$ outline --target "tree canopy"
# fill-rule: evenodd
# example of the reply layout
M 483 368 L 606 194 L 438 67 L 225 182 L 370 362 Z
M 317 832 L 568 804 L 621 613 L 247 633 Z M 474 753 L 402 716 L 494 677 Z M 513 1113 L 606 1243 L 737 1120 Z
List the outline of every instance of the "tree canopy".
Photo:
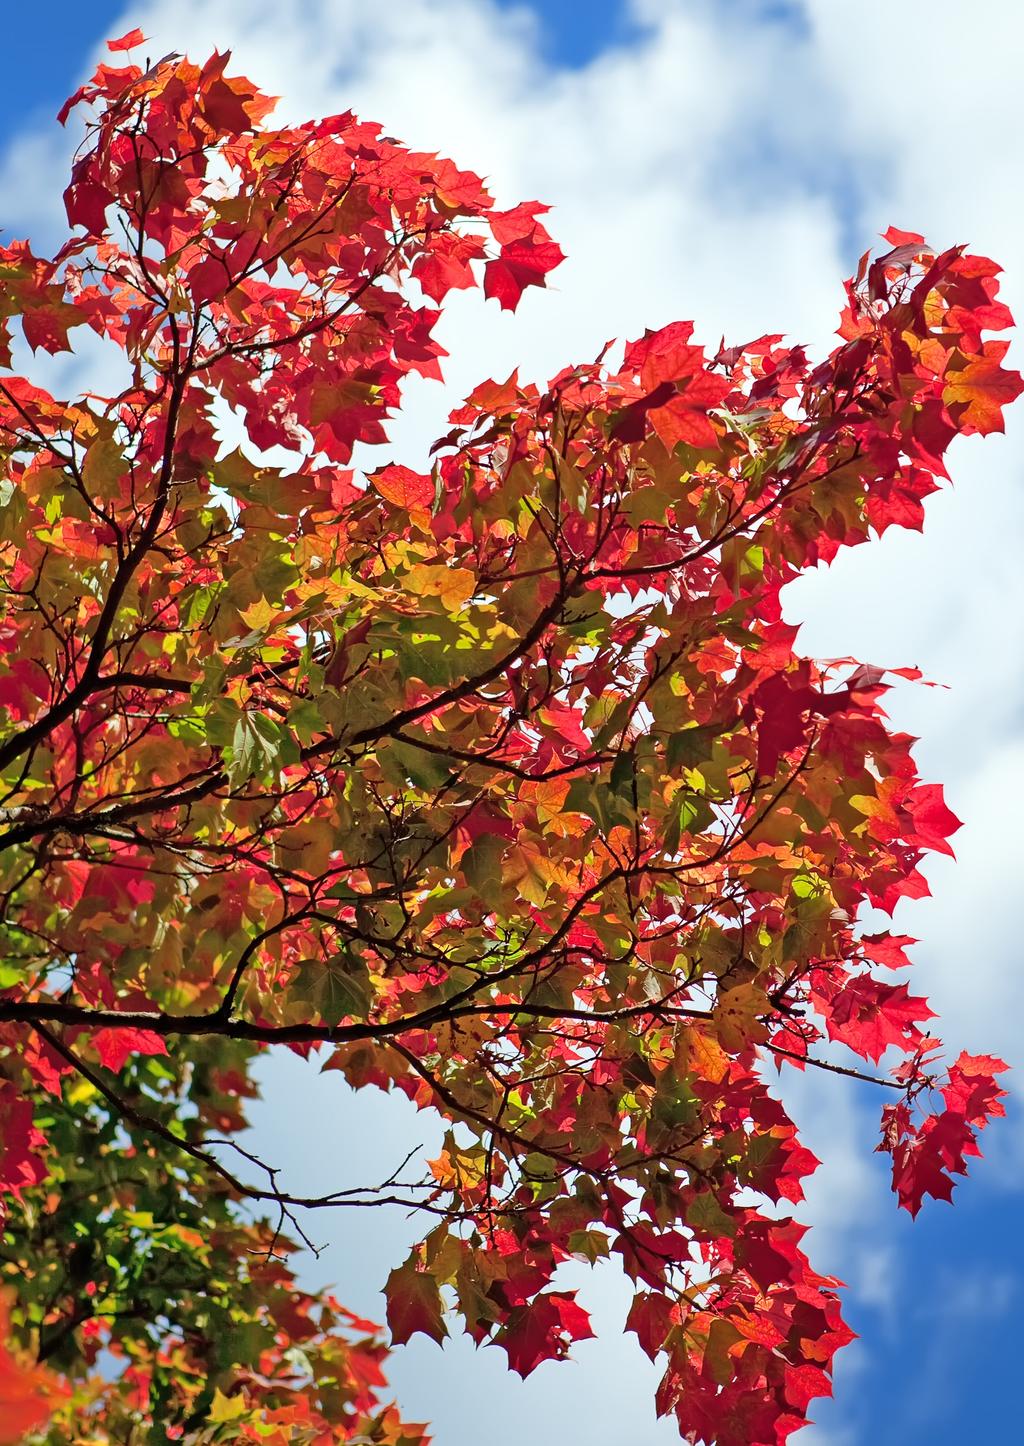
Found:
M 709 353 L 677 322 L 536 384 L 484 381 L 457 411 L 421 472 L 386 461 L 387 426 L 409 375 L 441 376 L 435 326 L 448 291 L 477 285 L 508 309 L 563 259 L 534 202 L 499 211 L 479 178 L 349 115 L 272 130 L 269 101 L 218 56 L 135 64 L 119 54 L 67 103 L 89 117 L 65 196 L 70 237 L 51 260 L 18 241 L 0 248 L 0 783 L 0 1171 L 7 1342 L 0 1351 L 0 1442 L 34 1429 L 53 1442 L 425 1442 L 387 1401 L 381 1329 L 297 1285 L 291 1259 L 313 1210 L 393 1203 L 422 1212 L 423 1239 L 386 1282 L 390 1342 L 462 1328 L 524 1376 L 592 1331 L 560 1267 L 613 1255 L 636 1287 L 627 1327 L 665 1371 L 656 1402 L 690 1442 L 774 1446 L 802 1425 L 847 1340 L 835 1281 L 813 1270 L 792 1211 L 815 1164 L 778 1097 L 778 1070 L 830 1069 L 875 1082 L 898 1202 L 915 1214 L 926 1196 L 948 1199 L 1001 1095 L 997 1058 L 941 1052 L 927 1003 L 902 981 L 911 941 L 870 921 L 926 891 L 921 859 L 948 846 L 958 823 L 882 710 L 891 675 L 861 663 L 802 658 L 779 601 L 786 582 L 892 526 L 919 527 L 953 437 L 994 431 L 1022 384 L 987 333 L 1009 326 L 992 261 L 894 229 L 848 284 L 836 350 L 818 363 L 774 334 Z M 308 1200 L 239 1142 L 259 1056 L 280 1046 L 317 1059 L 355 1087 L 399 1091 L 447 1121 L 442 1153 L 362 1186 Z M 119 365 L 113 394 L 58 398 L 14 369 L 31 350 L 69 351 L 78 327 L 93 330 Z

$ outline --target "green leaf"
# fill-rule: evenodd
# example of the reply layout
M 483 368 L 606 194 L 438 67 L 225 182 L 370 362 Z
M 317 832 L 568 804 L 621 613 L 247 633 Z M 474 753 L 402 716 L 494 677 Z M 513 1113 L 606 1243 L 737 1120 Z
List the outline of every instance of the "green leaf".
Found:
M 631 826 L 633 820 L 632 810 L 618 794 L 607 784 L 600 782 L 593 783 L 584 778 L 577 778 L 572 781 L 565 803 L 565 811 L 583 813 L 594 821 L 606 835 L 617 825 Z
M 502 861 L 506 840 L 492 834 L 480 834 L 462 858 L 461 865 L 467 881 L 476 892 L 486 899 L 493 899 L 502 884 Z
M 620 795 L 631 796 L 635 775 L 635 759 L 633 753 L 629 750 L 623 750 L 617 755 L 610 771 L 609 782 L 612 791 Z
M 567 1244 L 569 1250 L 573 1255 L 582 1256 L 592 1264 L 598 1260 L 609 1256 L 609 1240 L 604 1232 L 592 1229 L 576 1230 L 570 1234 Z
M 691 1227 L 707 1236 L 714 1238 L 723 1235 L 734 1236 L 737 1226 L 736 1220 L 724 1211 L 713 1192 L 706 1192 L 695 1196 L 686 1209 L 686 1221 Z
M 676 774 L 683 768 L 693 768 L 711 758 L 714 742 L 721 732 L 719 725 L 695 725 L 673 734 L 669 738 L 666 745 L 666 761 L 670 772 Z
M 311 744 L 317 736 L 325 731 L 326 726 L 324 718 L 315 703 L 309 699 L 301 699 L 292 705 L 287 716 L 287 725 L 303 746 Z
M 451 775 L 451 761 L 448 755 L 442 755 L 426 749 L 421 749 L 397 739 L 391 739 L 387 750 L 392 753 L 401 765 L 402 772 L 419 788 L 432 791 L 447 783 Z
M 362 960 L 354 951 L 348 950 L 337 954 L 328 960 L 309 960 L 299 964 L 289 988 L 289 997 L 308 1003 L 328 1026 L 336 1026 L 345 1016 L 360 1020 L 366 1019 L 373 996 L 373 990 L 368 971 Z

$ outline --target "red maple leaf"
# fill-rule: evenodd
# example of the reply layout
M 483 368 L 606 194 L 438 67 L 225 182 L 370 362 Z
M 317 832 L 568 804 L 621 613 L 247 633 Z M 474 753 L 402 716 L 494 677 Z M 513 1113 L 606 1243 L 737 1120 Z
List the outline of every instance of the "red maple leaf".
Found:
M 525 1378 L 544 1360 L 565 1358 L 573 1341 L 594 1337 L 589 1316 L 575 1301 L 575 1292 L 562 1293 L 550 1292 L 536 1296 L 529 1304 L 514 1308 L 496 1339 L 506 1350 L 511 1368 Z
M 120 37 L 106 41 L 108 50 L 115 53 L 129 50 L 145 42 L 146 38 L 140 28 L 135 28 Z
M 165 1040 L 153 1031 L 141 1028 L 120 1027 L 98 1030 L 92 1041 L 98 1057 L 104 1067 L 116 1073 L 122 1069 L 126 1060 L 133 1055 L 167 1055 Z

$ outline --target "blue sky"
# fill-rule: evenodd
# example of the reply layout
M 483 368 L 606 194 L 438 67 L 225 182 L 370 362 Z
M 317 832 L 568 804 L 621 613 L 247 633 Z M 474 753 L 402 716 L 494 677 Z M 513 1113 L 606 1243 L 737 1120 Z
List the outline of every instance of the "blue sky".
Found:
M 455 391 L 522 360 L 542 375 L 612 336 L 694 315 L 707 340 L 779 329 L 827 345 L 847 268 L 888 222 L 924 230 L 940 245 L 965 239 L 1005 263 L 1008 298 L 1024 313 L 1024 274 L 1015 61 L 1024 33 L 1014 6 L 982 7 L 968 27 L 956 0 L 904 0 L 897 28 L 885 0 L 765 0 L 554 0 L 529 6 L 486 0 L 393 0 L 372 27 L 351 0 L 148 0 L 133 7 L 99 1 L 6 12 L 7 100 L 0 117 L 0 225 L 6 235 L 53 226 L 67 144 L 55 135 L 54 112 L 89 68 L 100 40 L 139 24 L 154 37 L 153 52 L 232 46 L 241 64 L 294 114 L 352 103 L 416 145 L 440 147 L 489 174 L 500 194 L 553 200 L 552 228 L 571 255 L 550 296 L 532 297 L 517 319 L 497 318 L 461 297 L 448 324 Z M 934 898 L 898 921 L 921 939 L 919 984 L 933 997 L 951 1047 L 1000 1052 L 1024 1066 L 1016 913 L 1021 852 L 1011 822 L 1024 782 L 1024 588 L 1017 559 L 1024 520 L 1024 428 L 1011 425 L 1009 437 L 956 450 L 956 489 L 934 499 L 923 538 L 891 536 L 795 588 L 790 612 L 808 652 L 920 665 L 950 691 L 902 690 L 892 705 L 897 722 L 919 736 L 924 776 L 943 781 L 964 827 L 957 865 L 932 869 Z M 825 1164 L 809 1204 L 818 1262 L 849 1280 L 848 1317 L 861 1338 L 838 1367 L 836 1400 L 818 1406 L 819 1428 L 793 1438 L 804 1446 L 939 1446 L 1019 1440 L 1018 1356 L 1024 1320 L 1023 1127 L 1018 1114 L 986 1140 L 987 1154 L 950 1207 L 931 1203 L 915 1223 L 896 1210 L 877 1156 L 875 1102 L 832 1087 L 796 1088 L 790 1104 Z M 522 1440 L 527 1420 L 538 1446 L 562 1437 L 561 1421 L 593 1446 L 654 1446 L 675 1438 L 652 1423 L 648 1385 L 632 1344 L 581 1347 L 577 1366 L 543 1368 L 527 1385 L 499 1379 L 496 1360 L 418 1344 L 399 1354 L 393 1374 L 403 1398 L 437 1423 L 437 1446 L 469 1446 L 453 1397 L 476 1372 L 479 1400 L 495 1410 L 491 1446 Z M 257 1124 L 264 1154 L 313 1182 L 333 1159 L 351 1171 L 370 1146 L 413 1128 L 385 1102 L 362 1108 L 288 1064 L 269 1077 Z M 405 1225 L 334 1225 L 323 1267 L 370 1314 Z M 414 454 L 449 404 L 429 389 L 417 392 L 394 444 Z M 311 1139 L 295 1126 L 298 1114 L 322 1132 Z M 612 1285 L 602 1308 L 614 1320 Z
M 560 0 L 547 4 L 537 0 L 527 8 L 535 11 L 539 21 L 542 39 L 541 50 L 555 66 L 568 68 L 584 66 L 613 46 L 630 43 L 637 35 L 639 27 L 621 0 Z M 516 9 L 512 0 L 503 0 L 503 8 Z
M 122 6 L 98 0 L 87 6 L 59 4 L 43 13 L 30 6 L 11 6 L 4 18 L 4 41 L 6 57 L 5 102 L 2 114 L 3 140 L 6 145 L 15 133 L 52 122 L 66 95 L 78 84 L 95 47 L 107 32 L 107 22 L 115 20 L 123 10 Z

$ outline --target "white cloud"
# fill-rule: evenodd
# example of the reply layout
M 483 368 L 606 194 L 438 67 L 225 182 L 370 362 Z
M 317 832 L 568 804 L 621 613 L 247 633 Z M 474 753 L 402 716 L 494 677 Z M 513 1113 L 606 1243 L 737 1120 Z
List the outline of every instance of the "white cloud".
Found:
M 293 119 L 352 106 L 418 147 L 440 149 L 487 174 L 503 203 L 535 196 L 554 205 L 550 224 L 571 258 L 514 318 L 459 296 L 443 325 L 451 390 L 417 384 L 391 450 L 413 462 L 440 427 L 451 398 L 486 375 L 548 375 L 567 360 L 591 357 L 607 339 L 690 315 L 708 342 L 778 330 L 824 346 L 834 324 L 844 270 L 889 222 L 923 229 L 940 245 L 965 238 L 1009 265 L 1008 295 L 1024 294 L 1024 235 L 1019 224 L 1017 72 L 1024 21 L 1013 6 L 964 8 L 955 0 L 908 0 L 896 10 L 884 0 L 805 0 L 784 24 L 750 1 L 633 0 L 642 38 L 570 74 L 542 62 L 534 21 L 484 0 L 398 0 L 371 8 L 355 0 L 302 0 L 284 8 L 270 0 L 154 0 L 132 6 L 120 30 L 139 23 L 153 39 L 148 51 L 233 49 L 239 66 L 282 99 L 282 114 Z M 899 689 L 892 716 L 924 739 L 919 751 L 926 776 L 944 779 L 953 808 L 966 819 L 957 867 L 932 869 L 937 900 L 902 912 L 900 925 L 921 936 L 921 970 L 956 1045 L 1020 1055 L 1021 988 L 1015 954 L 1018 857 L 1013 820 L 1024 777 L 1020 738 L 1024 579 L 1018 558 L 1024 511 L 1020 481 L 1024 431 L 956 448 L 956 488 L 930 501 L 925 536 L 891 533 L 879 544 L 857 549 L 790 590 L 789 615 L 804 619 L 803 647 L 826 656 L 853 653 L 885 664 L 917 663 L 952 690 Z M 434 1418 L 440 1446 L 474 1438 L 461 1402 L 487 1403 L 490 1446 L 520 1441 L 524 1412 L 544 1424 L 539 1440 L 581 1435 L 595 1446 L 675 1440 L 671 1427 L 650 1426 L 650 1382 L 633 1342 L 619 1350 L 616 1289 L 598 1279 L 593 1293 L 611 1328 L 603 1343 L 580 1346 L 578 1367 L 546 1367 L 524 1386 L 504 1374 L 497 1351 L 470 1361 L 466 1344 L 399 1352 L 394 1371 L 410 1411 Z M 879 1177 L 866 1160 L 874 1130 L 846 1095 L 805 1083 L 790 1090 L 794 1108 L 828 1162 L 812 1184 L 811 1210 L 827 1268 L 846 1271 L 879 1300 L 892 1284 L 880 1231 Z M 353 1136 L 408 1138 L 404 1116 L 379 1102 L 339 1104 L 338 1079 L 309 1083 L 291 1058 L 274 1073 L 274 1100 L 259 1115 L 268 1155 L 296 1156 L 291 1119 L 302 1116 L 323 1171 L 351 1156 Z M 0 193 L 9 231 L 52 226 L 66 149 L 49 135 L 24 137 L 0 164 Z M 359 1294 L 380 1280 L 414 1230 L 342 1216 L 325 1269 Z M 326 1155 L 319 1130 L 339 1131 Z
M 72 150 L 65 134 L 53 126 L 45 132 L 28 132 L 20 135 L 14 145 L 8 148 L 0 158 L 0 237 L 5 244 L 28 235 L 40 238 L 36 254 L 45 254 L 44 245 L 66 222 L 62 196 Z

